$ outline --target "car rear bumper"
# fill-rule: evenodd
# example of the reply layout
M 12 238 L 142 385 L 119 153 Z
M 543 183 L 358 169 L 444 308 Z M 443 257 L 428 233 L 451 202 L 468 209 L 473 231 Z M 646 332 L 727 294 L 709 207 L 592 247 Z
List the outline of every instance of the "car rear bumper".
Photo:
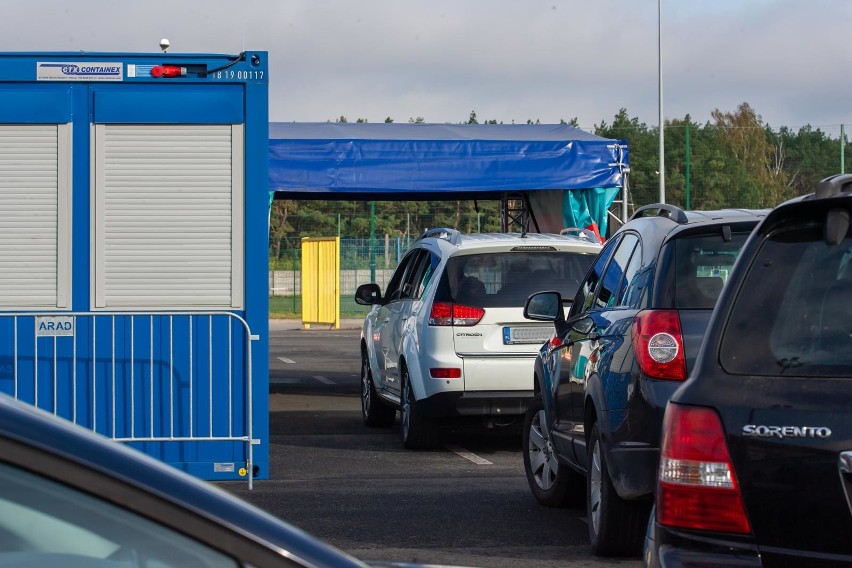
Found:
M 663 545 L 656 552 L 657 563 L 653 562 L 653 554 L 650 562 L 646 562 L 645 566 L 659 566 L 665 568 L 693 567 L 708 568 L 760 568 L 762 564 L 758 554 L 750 551 L 721 550 L 689 550 Z
M 763 566 L 758 549 L 751 543 L 717 539 L 712 535 L 693 538 L 679 531 L 673 531 L 656 523 L 652 512 L 643 548 L 643 567 L 648 568 L 685 568 L 689 567 L 702 568 L 758 568 Z
M 463 392 L 448 392 L 438 393 L 422 400 L 417 401 L 418 408 L 427 416 L 432 417 L 489 416 L 514 416 L 523 415 L 533 397 L 533 390 L 527 391 L 485 391 Z
M 805 566 L 809 568 L 832 568 L 840 566 L 852 566 L 852 556 L 845 554 L 830 553 L 823 550 L 799 550 L 761 545 L 755 543 L 750 535 L 737 539 L 734 535 L 715 533 L 704 533 L 670 528 L 651 521 L 646 535 L 643 554 L 645 567 L 679 568 L 683 567 L 706 568 L 756 568 L 764 566 Z

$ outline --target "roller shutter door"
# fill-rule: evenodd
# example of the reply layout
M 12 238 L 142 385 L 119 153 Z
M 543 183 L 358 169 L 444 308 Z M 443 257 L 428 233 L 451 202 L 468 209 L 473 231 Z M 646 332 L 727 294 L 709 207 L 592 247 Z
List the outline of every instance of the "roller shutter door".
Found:
M 107 309 L 206 309 L 239 308 L 243 307 L 243 125 L 143 125 L 97 124 L 94 128 L 95 183 L 93 235 L 94 245 L 94 307 Z
M 71 169 L 70 140 L 71 124 L 53 125 L 6 125 L 0 125 L 0 253 L 0 306 L 6 309 L 61 309 L 70 307 L 70 179 Z

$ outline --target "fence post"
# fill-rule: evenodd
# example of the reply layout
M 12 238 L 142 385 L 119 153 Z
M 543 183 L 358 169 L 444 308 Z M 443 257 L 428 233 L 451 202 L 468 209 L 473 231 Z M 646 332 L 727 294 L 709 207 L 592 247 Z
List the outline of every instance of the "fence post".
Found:
M 375 283 L 376 279 L 375 254 L 374 248 L 375 238 L 375 201 L 370 201 L 370 238 L 369 251 L 370 281 Z

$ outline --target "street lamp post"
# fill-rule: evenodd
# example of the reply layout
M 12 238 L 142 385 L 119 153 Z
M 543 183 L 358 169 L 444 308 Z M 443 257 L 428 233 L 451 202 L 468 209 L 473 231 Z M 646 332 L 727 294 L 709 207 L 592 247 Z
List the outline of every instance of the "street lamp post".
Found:
M 659 203 L 665 203 L 665 173 L 664 150 L 664 126 L 663 103 L 663 83 L 662 60 L 662 0 L 658 0 L 658 68 L 659 124 Z

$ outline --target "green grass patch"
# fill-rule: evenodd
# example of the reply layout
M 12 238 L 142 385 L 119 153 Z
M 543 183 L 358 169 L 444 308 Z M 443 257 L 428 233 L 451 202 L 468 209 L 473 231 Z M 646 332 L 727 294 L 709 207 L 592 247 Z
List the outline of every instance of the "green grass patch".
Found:
M 270 318 L 278 318 L 301 319 L 301 296 L 269 296 L 269 310 Z
M 269 296 L 269 317 L 281 319 L 302 319 L 302 314 L 301 295 L 294 296 Z M 369 311 L 369 307 L 355 304 L 353 298 L 341 298 L 340 315 L 341 318 L 361 318 L 366 316 Z

